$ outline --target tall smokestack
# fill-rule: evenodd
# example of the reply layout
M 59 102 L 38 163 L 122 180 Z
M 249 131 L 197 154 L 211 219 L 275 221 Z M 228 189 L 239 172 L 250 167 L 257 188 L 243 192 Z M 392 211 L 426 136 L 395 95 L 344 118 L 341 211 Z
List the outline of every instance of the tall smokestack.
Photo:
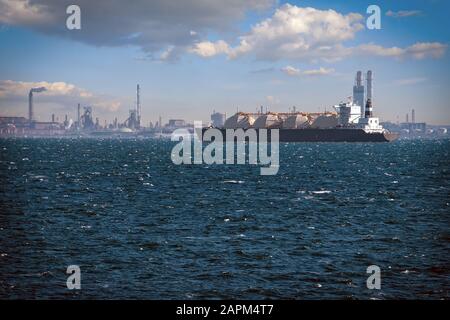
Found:
M 373 78 L 372 77 L 372 71 L 368 70 L 370 71 L 367 71 L 366 80 L 366 88 L 367 92 L 366 95 L 367 101 L 366 99 L 365 114 L 365 118 L 369 118 L 373 116 L 373 102 L 372 97 L 373 93 L 372 82 Z
M 411 117 L 412 123 L 415 123 L 415 109 L 412 109 L 411 113 Z
M 367 99 L 367 100 L 365 108 L 365 118 L 371 118 L 373 115 L 373 110 L 372 103 L 371 99 Z
M 364 89 L 363 81 L 362 77 L 362 73 L 361 71 L 357 71 L 355 81 L 355 83 L 353 87 L 353 101 L 356 105 L 360 106 L 361 117 L 364 117 L 365 106 Z
M 138 127 L 140 127 L 141 114 L 140 97 L 140 88 L 139 84 L 137 84 L 137 88 L 136 95 L 137 93 L 136 102 L 136 107 L 137 117 Z
M 46 88 L 44 87 L 39 87 L 37 88 L 32 88 L 29 93 L 29 120 L 31 123 L 34 119 L 33 104 L 33 93 L 36 92 L 41 92 L 46 91 Z
M 33 120 L 33 92 L 34 91 L 30 90 L 29 95 L 29 122 L 32 122 Z
M 358 71 L 356 75 L 356 79 L 355 84 L 357 86 L 362 86 L 362 72 L 360 71 Z
M 369 70 L 367 73 L 366 79 L 367 83 L 367 100 L 370 99 L 373 103 L 373 89 L 372 84 L 373 78 L 372 71 Z
M 78 103 L 77 110 L 77 129 L 79 130 L 81 126 L 80 121 L 80 103 Z

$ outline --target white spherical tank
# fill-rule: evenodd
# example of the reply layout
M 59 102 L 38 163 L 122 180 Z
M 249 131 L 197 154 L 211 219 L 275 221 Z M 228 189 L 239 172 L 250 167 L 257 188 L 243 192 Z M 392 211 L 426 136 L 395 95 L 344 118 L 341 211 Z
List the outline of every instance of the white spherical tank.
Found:
M 247 129 L 251 127 L 255 121 L 255 120 L 251 115 L 240 113 L 236 113 L 236 114 L 232 116 L 225 121 L 224 128 L 227 129 L 239 129 L 237 128 Z
M 338 119 L 336 115 L 334 114 L 324 114 L 319 116 L 315 119 L 311 125 L 311 128 L 326 129 L 331 128 L 335 128 L 338 124 Z
M 308 117 L 304 116 L 306 115 L 296 114 L 298 115 L 293 115 L 289 116 L 283 121 L 282 128 L 285 129 L 295 129 L 309 127 Z
M 276 114 L 266 114 L 264 115 L 260 115 L 253 124 L 253 128 L 260 129 L 265 129 L 280 128 L 282 121 Z

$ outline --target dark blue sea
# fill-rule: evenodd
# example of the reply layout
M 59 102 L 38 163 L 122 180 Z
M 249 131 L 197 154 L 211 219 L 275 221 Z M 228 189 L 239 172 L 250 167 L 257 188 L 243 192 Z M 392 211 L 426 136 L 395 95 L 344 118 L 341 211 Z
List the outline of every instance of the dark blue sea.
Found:
M 33 139 L 0 139 L 0 299 L 102 298 L 113 299 L 366 299 L 448 299 L 450 287 L 450 203 L 449 140 L 430 141 L 418 140 L 376 144 L 322 143 L 280 144 L 280 170 L 276 176 L 261 176 L 259 165 L 173 165 L 169 155 L 175 142 L 153 139 L 104 139 L 37 138 Z M 81 270 L 81 290 L 68 290 L 66 268 L 70 265 L 79 265 Z M 372 264 L 381 268 L 381 289 L 367 289 L 367 268 Z

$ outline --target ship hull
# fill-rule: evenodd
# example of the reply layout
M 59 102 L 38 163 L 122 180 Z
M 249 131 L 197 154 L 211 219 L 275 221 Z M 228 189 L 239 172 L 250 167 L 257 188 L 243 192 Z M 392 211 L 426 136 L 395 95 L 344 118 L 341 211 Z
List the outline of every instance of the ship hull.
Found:
M 395 133 L 390 133 L 386 132 L 380 133 L 367 133 L 361 129 L 339 129 L 279 129 L 279 141 L 282 142 L 390 142 L 396 140 L 399 135 Z M 220 129 L 220 130 L 225 140 L 226 138 L 226 129 Z M 268 141 L 270 141 L 270 129 L 267 130 L 268 136 Z M 203 128 L 203 133 L 209 128 Z

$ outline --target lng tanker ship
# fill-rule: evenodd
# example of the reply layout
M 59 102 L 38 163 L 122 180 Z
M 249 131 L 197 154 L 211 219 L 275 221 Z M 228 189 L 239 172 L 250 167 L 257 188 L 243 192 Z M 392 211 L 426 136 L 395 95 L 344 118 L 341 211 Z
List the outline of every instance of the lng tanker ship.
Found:
M 364 86 L 362 86 L 362 75 L 360 71 L 356 75 L 356 82 L 353 89 L 354 95 L 353 99 L 347 102 L 342 102 L 338 105 L 333 106 L 335 112 L 313 113 L 297 112 L 281 113 L 269 112 L 249 113 L 239 112 L 225 120 L 223 124 L 213 126 L 221 131 L 223 136 L 226 137 L 226 129 L 233 129 L 254 130 L 266 129 L 270 140 L 270 135 L 271 129 L 279 129 L 279 142 L 388 142 L 396 140 L 400 136 L 396 133 L 392 133 L 382 127 L 378 118 L 373 116 L 372 95 L 372 71 L 367 71 L 367 99 L 365 105 L 361 106 L 364 100 Z M 203 128 L 204 133 L 208 128 Z

